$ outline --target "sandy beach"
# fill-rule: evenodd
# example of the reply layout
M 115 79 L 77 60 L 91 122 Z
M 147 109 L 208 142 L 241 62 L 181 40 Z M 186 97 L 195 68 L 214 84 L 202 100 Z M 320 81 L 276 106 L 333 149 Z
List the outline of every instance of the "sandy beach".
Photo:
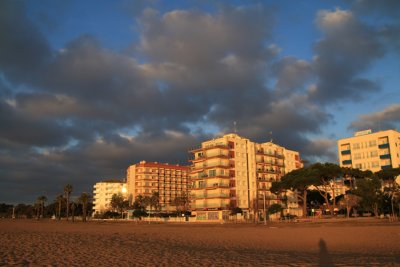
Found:
M 43 220 L 12 220 L 0 219 L 0 266 L 400 266 L 400 224 L 380 221 L 375 219 L 320 223 L 271 223 L 266 226 L 250 224 L 224 224 L 154 223 L 150 224 L 144 223 L 108 221 L 75 222 Z

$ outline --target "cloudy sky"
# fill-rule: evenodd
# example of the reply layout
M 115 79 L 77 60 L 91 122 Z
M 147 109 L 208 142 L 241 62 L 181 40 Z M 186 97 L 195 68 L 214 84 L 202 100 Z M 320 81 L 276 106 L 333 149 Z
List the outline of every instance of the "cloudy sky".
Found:
M 33 203 L 42 193 L 51 201 L 62 192 L 65 184 L 73 184 L 75 197 L 85 191 L 90 193 L 95 182 L 110 178 L 125 178 L 126 167 L 141 160 L 187 164 L 188 149 L 199 146 L 201 141 L 233 131 L 235 121 L 238 134 L 258 142 L 266 141 L 273 137 L 274 142 L 291 149 L 298 150 L 307 162 L 326 161 L 337 163 L 336 139 L 352 136 L 353 131 L 368 129 L 393 129 L 400 126 L 400 0 L 314 1 L 156 1 L 77 1 L 34 1 L 2 0 L 0 4 L 0 203 Z

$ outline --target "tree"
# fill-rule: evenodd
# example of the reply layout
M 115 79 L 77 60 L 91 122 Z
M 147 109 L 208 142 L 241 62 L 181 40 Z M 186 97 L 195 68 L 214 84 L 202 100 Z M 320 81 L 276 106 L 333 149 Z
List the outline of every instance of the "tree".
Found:
M 315 175 L 310 168 L 303 168 L 301 169 L 297 169 L 290 172 L 286 174 L 282 177 L 280 182 L 274 182 L 270 190 L 272 193 L 277 194 L 284 189 L 292 190 L 297 192 L 298 199 L 303 203 L 302 209 L 303 207 L 303 217 L 307 217 L 307 190 L 309 186 L 316 182 Z
M 66 200 L 66 218 L 68 222 L 69 219 L 69 212 L 70 200 L 70 196 L 71 194 L 73 189 L 72 185 L 68 184 L 64 186 L 64 192 Z
M 231 206 L 230 209 L 231 213 L 230 211 L 230 215 L 236 216 L 235 217 L 235 224 L 237 221 L 237 214 L 243 214 L 243 210 L 239 207 L 235 206 Z
M 148 208 L 150 211 L 151 207 L 151 197 L 149 196 L 144 196 L 142 200 L 143 207 L 146 209 Z
M 64 199 L 63 195 L 59 194 L 61 195 L 59 195 L 56 197 L 56 201 L 58 205 L 57 216 L 58 220 L 61 220 L 61 214 L 62 204 L 65 199 Z
M 394 168 L 390 169 L 387 169 L 381 170 L 375 173 L 376 176 L 383 181 L 389 185 L 389 187 L 393 187 L 396 183 L 395 184 L 396 177 L 400 175 L 400 168 Z
M 133 215 L 134 217 L 141 218 L 141 217 L 146 215 L 145 209 L 144 198 L 142 195 L 137 195 L 133 204 L 133 210 L 134 208 Z
M 281 205 L 279 204 L 275 203 L 273 204 L 270 206 L 269 206 L 268 210 L 268 214 L 274 214 L 279 212 L 280 213 L 281 213 L 283 209 Z
M 350 189 L 351 190 L 355 189 L 356 184 L 356 180 L 361 179 L 368 177 L 370 178 L 374 175 L 373 174 L 370 170 L 363 171 L 359 169 L 345 167 L 341 167 L 341 171 L 346 183 Z
M 346 208 L 347 218 L 351 217 L 350 216 L 351 210 L 354 209 L 360 205 L 361 199 L 359 196 L 352 194 L 345 194 L 344 196 L 339 202 L 340 205 Z
M 35 215 L 35 207 L 31 205 L 19 204 L 15 207 L 15 213 L 17 218 L 33 218 Z
M 75 210 L 76 206 L 74 202 L 72 201 L 70 201 L 71 211 L 71 215 L 73 223 L 75 220 Z
M 40 219 L 38 218 L 43 218 L 44 212 L 44 205 L 47 200 L 47 197 L 43 195 L 41 196 L 39 196 L 37 200 L 38 208 L 38 215 L 37 213 L 38 217 L 36 218 Z
M 152 196 L 150 198 L 150 206 L 155 208 L 154 209 L 155 211 L 159 211 L 160 207 L 160 199 L 159 192 L 153 192 Z
M 9 217 L 9 219 L 12 215 L 13 205 L 8 204 L 4 203 L 1 203 L 0 206 L 0 218 L 5 218 Z
M 129 206 L 129 201 L 124 199 L 124 198 L 121 192 L 117 194 L 113 194 L 110 202 L 110 206 L 115 210 L 118 211 L 123 217 L 123 213 Z
M 394 205 L 397 200 L 398 203 L 400 191 L 399 185 L 396 183 L 396 179 L 400 174 L 400 168 L 393 168 L 391 169 L 386 169 L 376 172 L 377 177 L 381 179 L 384 183 L 386 185 L 384 189 L 384 192 L 389 196 L 391 204 L 391 212 L 393 217 L 395 217 L 395 212 Z
M 381 190 L 381 181 L 375 175 L 371 178 L 359 179 L 357 182 L 357 187 L 354 191 L 354 194 L 360 197 L 361 199 L 360 203 L 360 207 L 365 211 L 372 212 L 378 217 L 378 205 L 379 201 L 382 196 Z
M 329 209 L 332 216 L 334 215 L 334 208 L 336 205 L 335 184 L 334 182 L 335 178 L 340 177 L 342 173 L 342 169 L 338 165 L 330 163 L 326 163 L 322 164 L 317 162 L 309 167 L 313 177 L 314 177 L 313 185 L 315 188 L 321 195 L 324 199 L 328 209 Z M 333 204 L 330 203 L 330 196 L 332 198 Z
M 174 198 L 171 202 L 172 205 L 176 207 L 176 211 L 179 212 L 184 212 L 188 209 L 189 199 L 186 193 L 184 193 L 180 196 L 178 196 Z
M 83 192 L 78 199 L 78 201 L 82 206 L 82 221 L 85 222 L 86 222 L 87 214 L 87 208 L 89 201 L 91 197 L 90 195 L 84 192 Z

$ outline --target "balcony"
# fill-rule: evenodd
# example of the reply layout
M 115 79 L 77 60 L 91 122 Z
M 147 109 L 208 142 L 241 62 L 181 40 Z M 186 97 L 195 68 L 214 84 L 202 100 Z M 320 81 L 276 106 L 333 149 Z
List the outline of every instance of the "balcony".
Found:
M 379 144 L 378 146 L 380 149 L 389 148 L 389 143 L 385 143 L 383 144 Z
M 392 166 L 390 163 L 389 165 L 381 166 L 382 171 L 383 170 L 387 169 L 391 169 L 392 167 Z
M 217 183 L 209 183 L 205 184 L 205 183 L 199 185 L 195 185 L 191 188 L 192 190 L 205 189 L 209 189 L 224 188 L 228 188 L 230 187 L 229 183 L 215 182 Z
M 206 163 L 202 164 L 203 169 L 204 168 L 209 168 L 218 167 L 227 168 L 231 168 L 231 165 L 227 162 L 220 162 L 222 161 L 218 162 Z M 198 166 L 195 167 L 198 168 Z
M 278 172 L 273 169 L 257 169 L 257 173 L 276 173 Z
M 228 198 L 230 197 L 228 193 L 206 193 L 204 194 L 192 195 L 193 199 L 203 199 L 208 198 L 206 199 L 217 198 Z
M 200 173 L 202 172 L 196 174 L 198 175 L 195 176 L 191 176 L 191 179 L 201 179 L 206 178 L 209 176 L 205 173 Z
M 351 153 L 351 151 L 349 150 L 345 150 L 341 151 L 341 154 L 344 155 L 350 155 Z
M 263 155 L 271 156 L 273 157 L 280 158 L 280 159 L 284 158 L 283 154 L 280 154 L 276 152 L 271 152 L 271 153 L 267 151 L 265 151 L 262 149 L 258 149 L 257 151 L 256 149 L 256 154 Z
M 382 154 L 384 155 L 380 155 L 380 159 L 390 159 L 391 158 L 390 154 Z
M 344 165 L 351 165 L 352 164 L 352 160 L 343 160 L 342 163 Z
M 225 179 L 225 178 L 227 179 L 231 177 L 227 174 L 219 174 L 211 175 L 212 174 L 208 175 L 208 178 L 221 178 Z
M 227 188 L 231 187 L 229 185 L 229 183 L 207 183 L 206 187 L 207 189 L 222 188 Z

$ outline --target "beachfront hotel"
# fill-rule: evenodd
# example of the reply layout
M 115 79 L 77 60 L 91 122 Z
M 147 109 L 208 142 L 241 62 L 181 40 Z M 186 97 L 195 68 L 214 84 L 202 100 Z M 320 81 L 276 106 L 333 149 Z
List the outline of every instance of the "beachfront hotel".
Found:
M 122 194 L 126 199 L 127 195 L 127 190 L 126 183 L 122 181 L 114 179 L 109 179 L 111 180 L 106 180 L 99 182 L 94 185 L 93 198 L 93 215 L 99 214 L 103 213 L 112 209 L 110 205 L 111 199 L 114 194 Z
M 166 163 L 162 163 L 141 161 L 141 162 L 128 167 L 127 172 L 127 190 L 132 203 L 138 195 L 147 196 L 152 196 L 153 192 L 158 192 L 160 197 L 161 211 L 175 211 L 176 207 L 172 205 L 175 198 L 184 196 L 188 196 L 188 181 L 190 168 L 186 166 L 174 165 Z
M 269 190 L 273 181 L 279 181 L 283 175 L 295 169 L 302 168 L 303 164 L 299 152 L 287 149 L 272 142 L 258 143 L 253 142 L 236 134 L 228 134 L 219 138 L 206 141 L 201 143 L 201 147 L 189 151 L 192 155 L 192 163 L 190 176 L 191 184 L 191 189 L 190 193 L 192 214 L 196 214 L 197 220 L 220 220 L 227 219 L 232 208 L 238 207 L 242 209 L 245 218 L 260 217 L 266 207 L 274 203 L 282 203 L 281 198 L 273 194 Z M 298 206 L 296 195 L 292 192 L 287 195 L 287 213 L 301 215 L 301 210 Z
M 363 170 L 370 170 L 374 173 L 383 169 L 397 168 L 400 167 L 400 132 L 393 130 L 388 130 L 376 132 L 375 133 L 370 130 L 356 132 L 353 137 L 338 140 L 338 149 L 339 163 L 341 167 L 346 167 L 355 168 Z

